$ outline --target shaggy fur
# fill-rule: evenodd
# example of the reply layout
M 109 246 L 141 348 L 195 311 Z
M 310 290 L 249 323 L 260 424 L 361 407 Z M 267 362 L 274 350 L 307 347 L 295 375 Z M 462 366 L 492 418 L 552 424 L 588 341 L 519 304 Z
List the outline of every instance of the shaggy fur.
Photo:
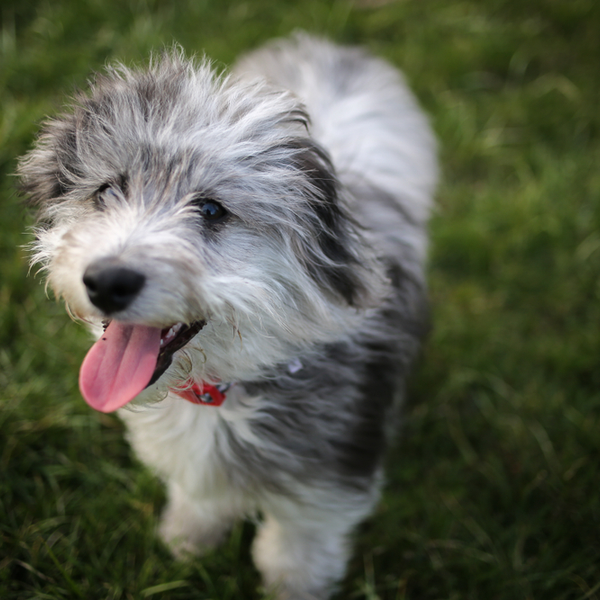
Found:
M 342 48 L 302 34 L 246 55 L 228 76 L 217 76 L 208 61 L 189 61 L 176 50 L 154 60 L 145 71 L 117 66 L 98 76 L 65 114 L 47 122 L 34 149 L 19 164 L 23 189 L 41 214 L 33 260 L 47 270 L 47 282 L 75 318 L 86 320 L 99 335 L 101 322 L 144 325 L 167 330 L 177 322 L 202 327 L 175 355 L 169 368 L 120 412 L 137 455 L 165 481 L 169 495 L 159 534 L 178 556 L 216 545 L 233 520 L 248 515 L 263 515 L 252 553 L 267 587 L 286 600 L 325 599 L 344 575 L 352 530 L 375 508 L 382 479 L 381 466 L 387 433 L 425 327 L 425 228 L 436 174 L 434 142 L 426 121 L 396 69 L 358 49 Z M 222 407 L 196 406 L 173 391 L 200 381 L 232 383 Z M 88 274 L 115 272 L 129 289 L 125 297 L 94 301 Z

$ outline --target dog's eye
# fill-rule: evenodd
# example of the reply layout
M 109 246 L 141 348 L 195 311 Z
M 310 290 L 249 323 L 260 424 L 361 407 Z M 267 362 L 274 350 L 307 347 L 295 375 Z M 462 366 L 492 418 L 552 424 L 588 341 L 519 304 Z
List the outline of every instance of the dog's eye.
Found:
M 217 201 L 209 199 L 202 199 L 195 202 L 202 217 L 206 220 L 213 223 L 222 220 L 228 214 L 225 208 Z
M 97 190 L 93 197 L 93 201 L 95 206 L 98 210 L 103 210 L 109 202 L 113 201 L 118 199 L 118 194 L 112 187 L 107 184 L 105 184 Z

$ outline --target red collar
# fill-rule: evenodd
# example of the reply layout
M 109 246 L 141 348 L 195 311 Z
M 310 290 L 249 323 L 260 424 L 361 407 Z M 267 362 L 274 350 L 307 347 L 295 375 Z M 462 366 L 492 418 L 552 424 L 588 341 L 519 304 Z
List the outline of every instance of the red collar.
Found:
M 170 390 L 182 398 L 193 404 L 213 406 L 221 406 L 226 399 L 226 393 L 234 383 L 217 383 L 215 386 L 202 382 L 198 384 L 192 381 L 188 381 L 184 389 L 176 388 Z M 293 375 L 305 367 L 299 358 L 293 358 L 287 365 L 288 372 Z
M 221 406 L 226 398 L 226 393 L 232 384 L 225 384 L 221 383 L 214 385 L 203 383 L 193 383 L 190 387 L 183 389 L 174 388 L 172 391 L 182 398 L 193 404 L 213 406 Z

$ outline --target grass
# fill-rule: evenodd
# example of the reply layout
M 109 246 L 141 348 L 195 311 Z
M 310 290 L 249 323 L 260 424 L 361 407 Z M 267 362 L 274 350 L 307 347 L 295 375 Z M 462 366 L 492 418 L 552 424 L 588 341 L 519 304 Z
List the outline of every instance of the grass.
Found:
M 164 497 L 160 484 L 134 460 L 123 438 L 123 429 L 116 417 L 92 413 L 81 400 L 76 386 L 78 366 L 89 344 L 85 331 L 68 320 L 61 307 L 47 300 L 39 280 L 27 276 L 24 230 L 32 222 L 13 192 L 15 159 L 29 147 L 43 115 L 59 110 L 65 95 L 110 59 L 140 62 L 149 51 L 178 40 L 190 53 L 204 50 L 224 65 L 240 52 L 297 27 L 319 32 L 342 42 L 364 44 L 402 68 L 431 117 L 439 138 L 443 176 L 431 225 L 430 282 L 434 326 L 413 381 L 402 437 L 389 456 L 388 483 L 379 511 L 359 532 L 355 554 L 338 599 L 375 600 L 583 600 L 600 598 L 600 366 L 600 144 L 599 5 L 593 0 L 474 0 L 322 1 L 112 0 L 3 1 L 0 11 L 0 224 L 0 597 L 6 600 L 44 598 L 199 600 L 260 599 L 259 580 L 248 555 L 253 525 L 239 524 L 222 549 L 188 566 L 173 562 L 153 534 Z

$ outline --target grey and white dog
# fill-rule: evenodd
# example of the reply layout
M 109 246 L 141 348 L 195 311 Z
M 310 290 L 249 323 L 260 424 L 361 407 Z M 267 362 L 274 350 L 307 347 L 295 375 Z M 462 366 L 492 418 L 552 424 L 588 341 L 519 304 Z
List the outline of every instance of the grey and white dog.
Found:
M 344 574 L 353 530 L 375 508 L 382 481 L 382 454 L 407 375 L 425 328 L 426 305 L 423 266 L 426 250 L 426 223 L 436 176 L 435 144 L 426 120 L 396 69 L 358 49 L 341 48 L 301 33 L 245 56 L 229 76 L 216 75 L 208 61 L 188 61 L 177 48 L 152 61 L 148 69 L 132 70 L 119 65 L 100 75 L 65 114 L 47 122 L 34 149 L 19 163 L 22 188 L 41 213 L 32 260 L 46 270 L 48 283 L 73 316 L 90 324 L 98 338 L 80 368 L 80 388 L 89 405 L 103 412 L 119 411 L 138 457 L 166 482 L 168 499 L 159 534 L 178 556 L 216 545 L 234 519 L 247 515 L 262 515 L 252 553 L 267 588 L 281 598 L 299 600 L 328 598 Z

